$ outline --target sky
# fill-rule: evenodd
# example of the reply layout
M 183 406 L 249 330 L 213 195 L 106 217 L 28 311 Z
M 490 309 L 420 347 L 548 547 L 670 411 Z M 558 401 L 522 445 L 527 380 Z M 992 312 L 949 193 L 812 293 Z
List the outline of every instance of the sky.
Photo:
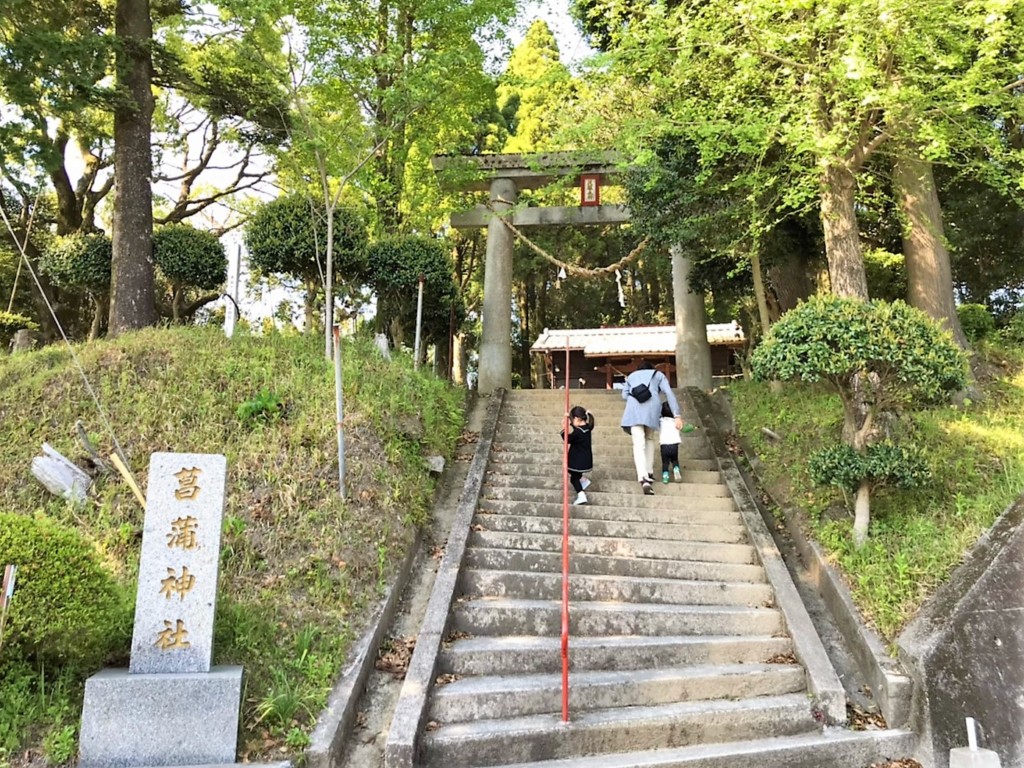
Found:
M 569 13 L 569 0 L 529 0 L 525 5 L 517 21 L 509 31 L 513 46 L 521 41 L 530 25 L 538 18 L 546 21 L 557 41 L 562 62 L 571 68 L 593 53 L 584 40 Z

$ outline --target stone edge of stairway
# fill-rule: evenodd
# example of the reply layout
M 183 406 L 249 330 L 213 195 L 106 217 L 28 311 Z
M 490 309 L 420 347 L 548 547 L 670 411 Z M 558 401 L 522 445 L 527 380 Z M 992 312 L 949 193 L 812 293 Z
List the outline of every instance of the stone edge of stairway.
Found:
M 729 451 L 715 421 L 711 418 L 710 402 L 703 391 L 690 388 L 683 391 L 695 406 L 696 414 L 711 444 L 713 453 L 719 465 L 723 480 L 731 491 L 748 533 L 775 594 L 776 604 L 781 611 L 793 644 L 794 653 L 806 670 L 808 689 L 813 697 L 816 706 L 829 724 L 842 724 L 847 720 L 845 691 L 784 562 L 761 516 L 753 496 L 743 481 L 732 455 Z
M 474 455 L 468 472 L 465 490 L 460 498 L 442 560 L 439 566 L 425 615 L 397 702 L 387 737 L 384 756 L 386 768 L 412 768 L 416 763 L 417 740 L 427 708 L 427 700 L 432 684 L 448 620 L 450 607 L 458 584 L 459 573 L 469 537 L 471 523 L 477 507 L 504 397 L 505 390 L 496 390 L 488 404 Z
M 802 563 L 838 628 L 861 673 L 866 679 L 882 714 L 890 728 L 904 728 L 910 722 L 914 693 L 914 682 L 898 660 L 890 656 L 880 635 L 865 623 L 844 580 L 829 560 L 820 544 L 809 537 L 799 524 L 793 511 L 787 508 L 784 524 Z M 750 491 L 759 486 L 776 505 L 784 509 L 788 507 L 762 486 L 763 469 L 760 460 L 746 439 L 739 435 L 739 443 L 749 467 L 738 465 L 740 475 Z M 711 420 L 719 430 L 728 429 L 732 421 L 731 407 L 720 389 L 710 398 Z

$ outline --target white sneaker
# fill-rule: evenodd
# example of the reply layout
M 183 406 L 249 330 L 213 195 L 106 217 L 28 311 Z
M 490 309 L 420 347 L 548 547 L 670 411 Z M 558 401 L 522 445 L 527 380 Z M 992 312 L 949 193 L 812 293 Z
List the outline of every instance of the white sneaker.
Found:
M 580 491 L 577 496 L 573 503 L 573 506 L 587 504 L 588 500 L 585 492 Z
M 589 486 L 591 484 L 591 480 L 587 477 L 583 477 L 581 480 L 581 486 L 583 490 L 586 490 Z

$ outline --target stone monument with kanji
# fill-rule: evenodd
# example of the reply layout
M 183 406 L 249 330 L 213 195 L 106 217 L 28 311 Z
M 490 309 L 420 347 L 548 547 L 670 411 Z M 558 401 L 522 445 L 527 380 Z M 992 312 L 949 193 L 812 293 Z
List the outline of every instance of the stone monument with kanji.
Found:
M 106 669 L 91 677 L 86 684 L 80 743 L 80 768 L 123 768 L 234 763 L 236 753 L 243 668 L 235 666 L 211 667 L 221 528 L 226 486 L 226 459 L 222 455 L 158 453 L 151 458 L 131 655 L 129 669 Z

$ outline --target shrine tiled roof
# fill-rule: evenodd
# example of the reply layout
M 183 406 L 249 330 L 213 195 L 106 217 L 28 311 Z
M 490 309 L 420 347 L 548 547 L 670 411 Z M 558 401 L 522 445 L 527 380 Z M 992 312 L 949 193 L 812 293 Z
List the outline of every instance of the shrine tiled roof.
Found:
M 537 353 L 565 351 L 567 337 L 570 350 L 583 350 L 585 357 L 606 357 L 656 355 L 674 355 L 676 348 L 676 330 L 674 325 L 656 326 L 574 329 L 545 329 L 531 348 L 531 352 Z M 735 322 L 706 325 L 709 344 L 734 346 L 742 344 L 745 338 L 742 327 Z

